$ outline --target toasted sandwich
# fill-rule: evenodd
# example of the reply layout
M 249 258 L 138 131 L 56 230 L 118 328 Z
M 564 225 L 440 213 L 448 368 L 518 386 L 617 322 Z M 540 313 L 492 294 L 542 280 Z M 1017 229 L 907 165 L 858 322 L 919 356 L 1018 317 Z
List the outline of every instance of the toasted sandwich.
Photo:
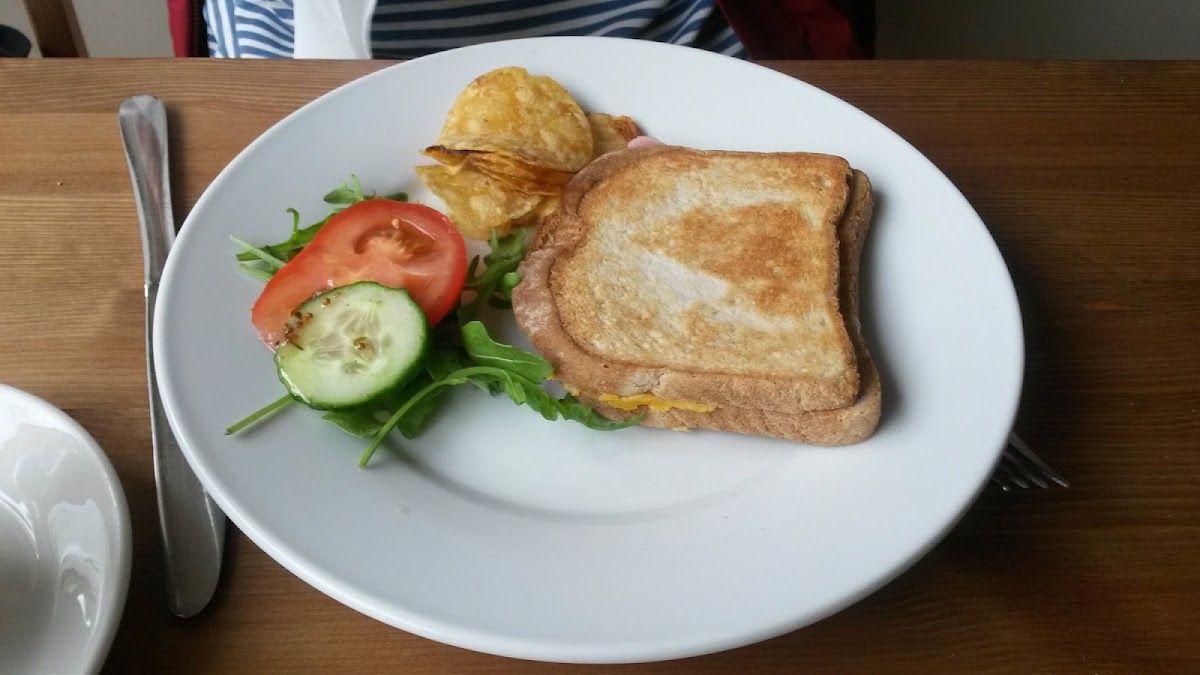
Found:
M 808 153 L 758 153 L 696 150 L 671 146 L 654 146 L 610 153 L 589 165 L 566 183 L 558 210 L 545 221 L 521 268 L 522 280 L 512 293 L 515 316 L 534 347 L 555 366 L 555 377 L 572 393 L 613 419 L 642 414 L 642 425 L 679 429 L 702 428 L 776 437 L 826 446 L 856 443 L 872 435 L 880 418 L 881 384 L 862 337 L 858 317 L 858 272 L 860 252 L 871 220 L 873 202 L 869 179 L 839 157 Z

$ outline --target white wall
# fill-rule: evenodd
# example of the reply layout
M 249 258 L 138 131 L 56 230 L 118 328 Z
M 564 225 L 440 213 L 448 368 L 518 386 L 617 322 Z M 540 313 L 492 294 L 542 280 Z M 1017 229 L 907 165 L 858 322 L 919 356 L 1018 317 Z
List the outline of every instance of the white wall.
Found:
M 32 56 L 40 56 L 40 52 L 25 8 L 23 0 L 0 0 L 0 24 L 10 26 L 18 30 L 26 36 L 32 44 Z
M 74 6 L 88 55 L 96 57 L 149 57 L 173 55 L 166 0 L 73 0 Z M 33 44 L 32 56 L 41 56 L 23 0 L 0 0 L 0 24 L 12 26 L 26 35 Z M 35 0 L 57 2 L 61 0 Z
M 81 31 L 89 56 L 104 57 L 145 57 L 173 55 L 166 0 L 73 0 Z
M 1068 58 L 1091 59 L 1200 59 L 1200 0 L 877 0 L 877 55 L 881 58 Z

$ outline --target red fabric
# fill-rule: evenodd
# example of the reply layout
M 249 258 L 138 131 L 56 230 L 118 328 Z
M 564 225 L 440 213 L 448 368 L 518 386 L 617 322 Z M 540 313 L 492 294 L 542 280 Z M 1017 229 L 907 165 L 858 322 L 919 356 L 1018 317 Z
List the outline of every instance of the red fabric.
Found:
M 200 0 L 167 0 L 170 30 L 174 49 L 174 53 L 177 57 L 200 56 L 201 54 L 192 53 L 193 49 L 195 33 L 200 27 L 196 25 L 195 17 L 196 13 L 196 6 Z
M 837 59 L 860 58 L 864 56 L 863 50 L 856 40 L 850 20 L 836 8 L 834 0 L 716 0 L 716 4 L 723 12 L 752 59 Z

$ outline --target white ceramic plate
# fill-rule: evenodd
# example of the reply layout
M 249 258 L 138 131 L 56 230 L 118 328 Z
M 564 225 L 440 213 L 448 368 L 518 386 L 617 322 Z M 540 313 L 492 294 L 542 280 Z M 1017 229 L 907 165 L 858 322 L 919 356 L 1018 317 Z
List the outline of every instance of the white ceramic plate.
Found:
M 947 531 L 985 483 L 1013 420 L 1022 377 L 1023 345 L 1018 305 L 1002 258 L 976 214 L 948 180 L 907 142 L 855 108 L 804 83 L 763 68 L 703 52 L 651 43 L 585 38 L 554 38 L 492 44 L 439 54 L 384 70 L 332 92 L 291 115 L 252 144 L 217 178 L 190 214 L 167 267 L 156 325 L 157 363 L 172 424 L 202 481 L 239 527 L 276 560 L 309 583 L 359 611 L 412 633 L 476 650 L 531 659 L 582 662 L 640 661 L 688 656 L 738 646 L 802 627 L 858 600 L 909 566 Z M 401 189 L 426 199 L 412 172 L 457 93 L 475 76 L 502 65 L 519 65 L 561 81 L 587 109 L 631 116 L 649 133 L 671 143 L 721 149 L 822 151 L 842 155 L 871 177 L 880 199 L 864 260 L 864 322 L 886 382 L 884 419 L 875 437 L 856 447 L 825 449 L 729 434 L 635 429 L 605 435 L 567 422 L 548 423 L 529 410 L 464 389 L 425 435 L 360 470 L 355 463 L 363 444 L 296 407 L 245 435 L 224 437 L 225 426 L 282 394 L 268 352 L 256 341 L 248 311 L 262 285 L 234 268 L 230 234 L 255 242 L 279 240 L 290 225 L 283 208 L 296 206 L 309 222 L 325 214 L 321 195 L 353 172 L 378 193 Z M 511 320 L 495 324 L 501 337 L 522 342 Z
M 106 456 L 88 433 L 67 415 L 39 398 L 0 384 L 0 672 L 84 673 L 100 671 L 124 609 L 131 562 L 131 539 L 129 515 L 120 482 Z

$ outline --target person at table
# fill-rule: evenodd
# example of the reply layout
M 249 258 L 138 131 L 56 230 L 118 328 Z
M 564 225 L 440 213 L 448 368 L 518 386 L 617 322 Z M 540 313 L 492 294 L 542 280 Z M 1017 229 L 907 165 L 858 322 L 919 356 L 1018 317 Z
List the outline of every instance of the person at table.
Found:
M 371 48 L 374 59 L 409 59 L 448 49 L 506 39 L 560 35 L 597 35 L 652 40 L 702 49 L 740 58 L 771 59 L 851 58 L 863 56 L 851 17 L 857 17 L 867 3 L 855 0 L 647 0 L 378 0 L 373 18 Z M 237 58 L 290 58 L 293 54 L 293 0 L 172 0 L 172 27 L 178 53 Z M 202 4 L 207 50 L 181 48 L 180 41 L 197 2 Z

